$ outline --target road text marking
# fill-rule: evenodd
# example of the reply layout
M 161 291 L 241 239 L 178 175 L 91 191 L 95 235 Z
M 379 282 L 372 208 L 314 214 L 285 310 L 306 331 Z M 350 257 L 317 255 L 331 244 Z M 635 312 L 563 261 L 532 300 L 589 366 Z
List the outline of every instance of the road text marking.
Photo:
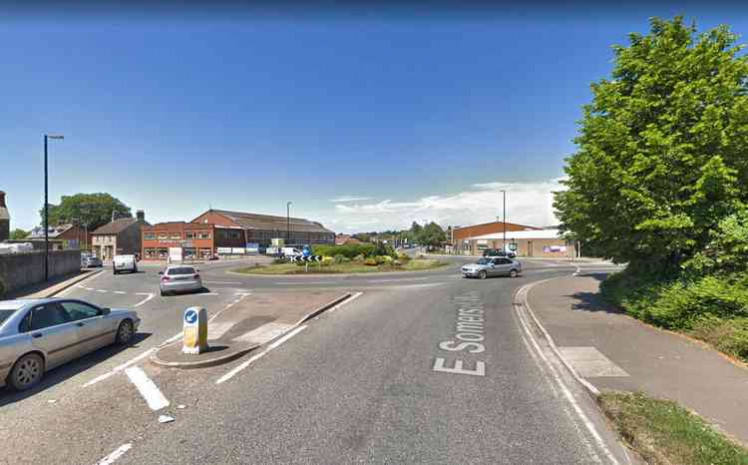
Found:
M 469 354 L 478 354 L 486 351 L 483 343 L 485 339 L 484 332 L 485 313 L 479 293 L 470 292 L 454 298 L 454 302 L 458 305 L 456 328 L 456 334 L 454 339 L 443 341 L 438 345 L 439 349 L 451 352 L 465 351 Z M 475 361 L 475 369 L 465 369 L 463 360 L 455 360 L 453 366 L 446 366 L 446 358 L 436 357 L 432 367 L 432 371 L 477 376 L 485 376 L 485 362 L 480 360 Z

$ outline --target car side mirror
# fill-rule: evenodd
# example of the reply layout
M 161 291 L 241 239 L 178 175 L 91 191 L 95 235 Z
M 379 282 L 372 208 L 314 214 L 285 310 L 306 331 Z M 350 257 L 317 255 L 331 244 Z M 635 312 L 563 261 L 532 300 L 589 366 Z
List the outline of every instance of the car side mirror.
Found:
M 111 309 L 107 307 L 101 309 L 102 311 L 102 315 L 104 315 L 105 316 L 110 314 L 111 313 Z

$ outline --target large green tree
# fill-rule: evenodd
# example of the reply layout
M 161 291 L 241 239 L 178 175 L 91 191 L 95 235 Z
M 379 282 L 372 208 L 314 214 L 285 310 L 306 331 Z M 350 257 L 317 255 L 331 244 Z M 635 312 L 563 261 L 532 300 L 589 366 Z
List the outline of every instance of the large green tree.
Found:
M 704 248 L 710 240 L 710 232 L 727 216 L 744 208 L 748 193 L 748 65 L 735 36 L 725 25 L 697 35 L 696 27 L 685 24 L 681 16 L 671 20 L 651 19 L 649 35 L 630 33 L 628 46 L 614 46 L 615 64 L 611 79 L 604 79 L 592 85 L 593 101 L 585 107 L 579 136 L 575 140 L 579 150 L 567 160 L 565 190 L 556 194 L 554 204 L 564 230 L 593 245 L 606 257 L 654 269 L 675 268 Z
M 66 223 L 75 223 L 87 226 L 89 230 L 93 230 L 111 221 L 113 214 L 115 218 L 132 217 L 131 209 L 120 200 L 106 193 L 80 193 L 70 196 L 62 196 L 60 205 L 49 205 L 49 224 L 54 225 Z M 40 209 L 41 225 L 44 221 L 44 210 Z
M 423 245 L 438 246 L 446 241 L 446 234 L 443 229 L 439 225 L 434 222 L 431 222 L 424 227 L 420 233 L 418 239 L 418 243 Z
M 16 228 L 10 232 L 10 239 L 13 240 L 21 240 L 27 238 L 30 234 L 29 232 L 19 228 Z

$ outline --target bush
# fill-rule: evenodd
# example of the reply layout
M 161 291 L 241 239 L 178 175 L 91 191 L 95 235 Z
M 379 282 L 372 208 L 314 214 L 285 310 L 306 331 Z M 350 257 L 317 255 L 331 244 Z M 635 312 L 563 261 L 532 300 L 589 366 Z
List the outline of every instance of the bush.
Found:
M 360 255 L 358 255 L 353 258 L 353 261 L 362 262 L 366 259 L 366 256 L 362 254 Z
M 334 263 L 340 263 L 335 260 L 335 258 L 327 256 L 325 257 L 323 257 L 321 262 L 320 262 L 322 266 L 329 266 L 333 264 Z
M 378 255 L 380 256 L 375 256 L 374 259 L 376 261 L 377 265 L 381 265 L 387 263 L 388 263 L 388 259 L 392 261 L 391 257 Z
M 412 259 L 411 258 L 407 253 L 401 252 L 402 253 L 398 254 L 397 259 L 398 260 L 402 262 L 406 262 Z
M 332 257 L 332 258 L 335 264 L 340 264 L 350 262 L 350 258 L 347 257 L 341 254 L 339 254 Z M 324 258 L 328 258 L 330 257 L 326 257 Z
M 395 267 L 399 267 L 403 265 L 403 262 L 401 260 L 397 259 L 392 261 L 392 266 Z
M 374 258 L 367 258 L 364 262 L 365 265 L 368 266 L 377 266 L 378 264 L 377 260 Z
M 362 255 L 366 257 L 372 255 L 375 248 L 374 244 L 362 243 L 364 244 L 327 245 L 320 245 L 314 246 L 314 254 L 318 255 L 334 257 L 338 255 L 341 255 L 347 258 L 352 259 L 357 256 Z
M 273 258 L 272 264 L 281 264 L 286 263 L 286 259 L 282 258 L 275 258 L 274 260 Z

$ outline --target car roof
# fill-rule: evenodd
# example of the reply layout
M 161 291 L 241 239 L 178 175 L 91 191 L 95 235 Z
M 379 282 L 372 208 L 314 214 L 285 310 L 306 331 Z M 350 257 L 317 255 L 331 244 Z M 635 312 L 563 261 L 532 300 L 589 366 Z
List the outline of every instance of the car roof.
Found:
M 18 310 L 26 306 L 41 303 L 45 303 L 50 301 L 54 301 L 56 299 L 16 299 L 14 300 L 6 300 L 0 301 L 0 310 Z

